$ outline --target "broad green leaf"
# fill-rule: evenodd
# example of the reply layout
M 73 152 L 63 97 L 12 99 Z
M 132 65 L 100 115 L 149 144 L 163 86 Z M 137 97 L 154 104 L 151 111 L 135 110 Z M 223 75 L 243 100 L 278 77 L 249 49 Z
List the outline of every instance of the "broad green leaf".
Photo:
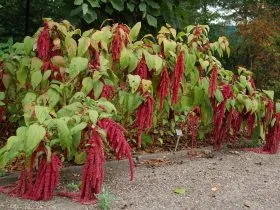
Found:
M 35 42 L 34 38 L 27 36 L 24 38 L 24 50 L 26 55 L 30 54 L 30 53 L 33 48 L 34 42 Z
M 95 0 L 87 0 L 91 6 L 91 7 L 96 8 L 96 7 L 100 7 L 100 5 L 99 1 Z
M 85 95 L 88 95 L 92 89 L 93 87 L 93 83 L 92 78 L 88 77 L 87 77 L 83 79 L 82 84 L 82 93 L 83 91 Z
M 42 79 L 42 81 L 44 81 L 48 80 L 48 79 L 50 76 L 52 72 L 51 70 L 48 70 L 44 72 Z
M 44 127 L 40 125 L 37 124 L 33 124 L 29 126 L 27 131 L 26 134 L 27 135 L 24 142 L 24 149 L 27 156 L 30 156 L 35 150 L 39 145 L 39 144 L 44 137 L 46 133 L 46 131 Z
M 117 111 L 114 105 L 110 102 L 103 98 L 101 98 L 100 100 L 99 98 L 97 105 L 102 107 L 105 108 L 107 113 L 117 113 Z
M 132 12 L 133 12 L 135 8 L 135 4 L 131 3 L 132 2 L 127 2 L 127 7 L 131 13 Z
M 276 102 L 276 113 L 280 113 L 280 103 L 278 102 Z
M 129 66 L 130 62 L 130 57 L 132 56 L 129 56 L 133 53 L 131 51 L 125 48 L 121 51 L 120 60 L 120 66 L 121 70 L 123 70 Z
M 274 91 L 268 90 L 262 90 L 272 101 L 274 98 Z
M 48 103 L 50 108 L 52 108 L 56 106 L 60 99 L 60 94 L 55 90 L 51 88 L 49 89 L 48 89 L 47 93 L 48 99 Z
M 94 98 L 97 100 L 100 96 L 103 90 L 104 85 L 101 81 L 97 81 L 93 83 L 93 86 Z
M 23 104 L 23 106 L 32 104 L 32 101 L 33 103 L 36 99 L 36 94 L 31 92 L 30 92 L 26 93 L 26 94 L 22 102 Z
M 65 39 L 65 47 L 69 57 L 70 57 L 70 59 L 76 56 L 77 50 L 77 44 L 75 40 L 69 36 L 68 35 Z
M 247 113 L 248 112 L 252 110 L 252 104 L 253 106 L 251 99 L 247 98 L 245 101 L 245 105 Z
M 43 63 L 39 58 L 35 57 L 34 56 L 31 60 L 31 64 L 30 68 L 31 66 L 31 71 L 39 71 L 41 68 L 43 64 Z
M 143 2 L 141 2 L 138 7 L 140 8 L 138 9 L 142 12 L 146 12 L 147 7 L 145 3 Z
M 35 106 L 35 111 L 36 117 L 40 123 L 43 123 L 46 119 L 47 118 L 49 117 L 49 109 L 48 107 L 40 106 Z
M 77 125 L 72 128 L 71 129 L 71 135 L 73 135 L 77 133 L 82 131 L 87 125 L 87 123 L 83 122 L 81 122 L 81 123 Z
M 135 24 L 131 30 L 129 34 L 131 40 L 134 41 L 136 40 L 138 35 L 141 28 L 141 22 L 139 22 Z
M 58 118 L 65 117 L 71 117 L 76 114 L 78 114 L 83 110 L 83 106 L 80 102 L 77 102 L 70 104 L 61 108 L 57 113 Z
M 215 93 L 215 97 L 218 102 L 221 103 L 223 101 L 224 101 L 223 95 L 220 89 L 217 89 Z
M 81 5 L 83 2 L 83 0 L 74 0 L 74 5 Z
M 146 15 L 148 23 L 150 26 L 157 27 L 157 20 L 154 16 L 147 14 L 147 17 Z
M 97 122 L 98 116 L 98 112 L 95 110 L 89 110 L 88 113 L 89 113 L 89 117 L 93 125 L 95 126 Z
M 27 70 L 26 72 L 25 68 L 21 68 L 20 70 L 16 72 L 17 78 L 17 79 L 22 87 L 24 87 L 26 83 L 27 75 Z
M 128 73 L 130 73 L 134 71 L 136 69 L 138 62 L 139 61 L 137 56 L 133 53 L 130 55 L 129 67 L 128 68 Z
M 83 2 L 82 7 L 83 15 L 86 15 L 88 12 L 88 8 L 89 10 L 88 5 L 89 4 L 84 3 Z
M 130 74 L 126 77 L 128 77 L 129 85 L 131 89 L 132 93 L 136 92 L 141 82 L 141 79 L 139 75 L 132 75 Z
M 31 83 L 34 90 L 41 82 L 42 80 L 42 75 L 41 71 L 36 71 L 32 73 L 31 78 Z
M 84 20 L 89 24 L 93 22 L 93 21 L 97 19 L 97 15 L 95 11 L 91 9 L 88 9 L 88 10 L 87 14 L 83 16 Z
M 111 0 L 110 2 L 114 9 L 118 11 L 119 11 L 119 12 L 124 10 L 124 0 Z
M 62 147 L 67 148 L 71 146 L 72 142 L 72 137 L 69 129 L 66 122 L 65 121 L 61 119 L 57 119 L 57 126 L 58 132 L 58 136 L 60 140 Z
M 87 69 L 88 61 L 88 59 L 87 58 L 79 57 L 74 57 L 71 61 L 69 68 L 69 74 L 71 78 L 72 78 L 76 76 L 81 72 Z
M 187 54 L 186 59 L 186 69 L 189 71 L 194 68 L 196 60 L 196 56 L 192 54 Z
M 195 86 L 194 89 L 194 103 L 195 105 L 199 105 L 202 104 L 203 101 L 201 99 L 203 98 L 204 92 L 202 88 L 197 86 Z
M 90 45 L 90 38 L 88 37 L 81 37 L 78 41 L 78 56 L 80 56 L 80 57 L 84 55 L 87 51 Z
M 0 100 L 4 100 L 5 96 L 5 92 L 0 92 Z

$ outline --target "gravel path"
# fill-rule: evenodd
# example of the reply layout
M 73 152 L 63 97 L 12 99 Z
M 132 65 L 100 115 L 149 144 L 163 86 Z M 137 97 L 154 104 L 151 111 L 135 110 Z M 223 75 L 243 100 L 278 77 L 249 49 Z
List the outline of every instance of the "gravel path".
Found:
M 185 152 L 180 152 L 175 155 L 168 155 L 167 160 L 149 161 L 137 167 L 135 181 L 129 183 L 129 170 L 126 162 L 120 162 L 120 164 L 107 164 L 106 170 L 105 187 L 115 194 L 117 198 L 112 205 L 112 209 L 156 209 L 154 210 L 165 209 L 179 210 L 188 209 L 255 209 L 280 209 L 280 155 L 262 155 L 249 152 L 241 152 L 228 151 L 216 153 L 213 158 L 194 158 L 190 159 Z M 57 197 L 50 201 L 46 202 L 36 202 L 18 199 L 9 197 L 0 193 L 0 209 L 6 210 L 13 209 L 65 209 L 70 210 L 79 209 L 98 209 L 93 205 L 84 206 L 73 202 L 65 198 Z M 177 194 L 173 191 L 177 188 L 182 188 L 186 190 L 185 194 Z M 82 170 L 78 169 L 76 171 L 80 172 Z

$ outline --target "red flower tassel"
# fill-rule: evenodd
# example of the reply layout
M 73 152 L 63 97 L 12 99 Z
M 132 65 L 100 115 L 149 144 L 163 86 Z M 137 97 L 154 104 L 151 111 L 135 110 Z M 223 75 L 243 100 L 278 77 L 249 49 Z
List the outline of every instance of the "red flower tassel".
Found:
M 224 85 L 222 91 L 223 96 L 224 100 L 219 105 L 214 108 L 214 127 L 215 125 L 214 132 L 214 148 L 216 149 L 220 149 L 222 139 L 219 137 L 221 137 L 222 125 L 225 114 L 226 108 L 226 103 L 228 99 L 232 96 L 232 93 L 230 85 Z
M 137 66 L 136 70 L 135 75 L 139 75 L 141 79 L 147 79 L 148 75 L 148 69 L 145 59 L 144 55 L 143 55 L 140 61 Z
M 139 107 L 137 111 L 136 116 L 135 126 L 139 127 L 138 128 L 138 147 L 141 147 L 142 141 L 142 135 L 143 131 L 151 127 L 152 126 L 153 112 L 153 107 L 154 101 L 153 97 L 149 94 L 145 94 L 146 102 L 142 103 Z
M 122 49 L 122 44 L 124 41 L 124 45 L 127 46 L 128 42 L 128 38 L 129 30 L 127 27 L 127 26 L 120 24 L 119 23 L 114 32 L 114 36 L 112 42 L 112 53 L 113 63 L 118 60 L 119 60 L 121 51 Z M 125 33 L 120 33 L 122 32 L 119 30 L 121 30 Z M 124 34 L 124 38 L 123 36 Z
M 174 71 L 172 86 L 172 91 L 173 89 L 172 96 L 172 105 L 177 103 L 178 102 L 179 90 L 180 85 L 181 81 L 182 76 L 183 78 L 184 70 L 184 55 L 183 51 L 181 51 L 177 59 L 177 60 Z
M 90 57 L 89 66 L 90 69 L 94 69 L 98 70 L 100 67 L 100 52 L 96 50 L 91 45 L 89 48 Z
M 216 65 L 214 65 L 212 71 L 211 78 L 210 76 L 209 86 L 208 93 L 210 98 L 214 98 L 217 87 L 217 83 L 218 73 Z
M 160 81 L 158 89 L 158 95 L 160 99 L 159 110 L 162 110 L 164 101 L 167 96 L 168 96 L 168 92 L 170 83 L 170 80 L 168 72 L 166 65 L 161 73 L 160 77 Z
M 59 182 L 59 171 L 62 165 L 61 161 L 56 155 L 52 154 L 51 157 L 51 161 L 47 163 L 47 160 L 45 156 L 40 157 L 39 159 L 38 166 L 39 166 L 33 189 L 32 196 L 31 194 L 32 199 L 37 200 L 49 200 L 52 198 L 54 191 L 55 188 Z
M 104 85 L 101 95 L 101 97 L 103 97 L 107 99 L 107 100 L 111 99 L 115 92 L 115 90 L 114 86 L 108 85 Z
M 97 194 L 101 192 L 101 187 L 103 182 L 104 176 L 104 169 L 105 160 L 104 153 L 103 142 L 96 128 L 91 130 L 91 136 L 88 142 L 89 146 L 90 145 L 86 152 L 87 152 L 87 158 L 84 165 L 83 170 L 82 180 L 82 184 L 79 196 L 78 201 L 82 203 L 94 203 L 96 202 L 96 198 L 95 194 Z
M 274 116 L 276 120 L 273 126 L 273 127 L 270 128 L 266 136 L 266 142 L 261 151 L 261 153 L 264 153 L 273 154 L 277 153 L 279 147 L 280 137 L 280 113 L 278 113 Z
M 247 133 L 249 138 L 251 138 L 252 134 L 253 134 L 255 119 L 255 115 L 254 113 L 250 113 L 247 118 Z
M 107 138 L 109 142 L 110 147 L 115 151 L 117 155 L 117 159 L 120 160 L 126 157 L 129 159 L 131 180 L 133 180 L 134 174 L 134 163 L 133 161 L 130 147 L 124 135 L 124 132 L 127 132 L 122 126 L 110 119 L 105 118 L 98 121 L 98 125 L 105 130 L 107 134 Z
M 48 60 L 50 58 L 51 42 L 50 36 L 48 28 L 48 25 L 46 24 L 43 30 L 40 34 L 37 41 L 37 47 L 38 57 L 44 60 Z

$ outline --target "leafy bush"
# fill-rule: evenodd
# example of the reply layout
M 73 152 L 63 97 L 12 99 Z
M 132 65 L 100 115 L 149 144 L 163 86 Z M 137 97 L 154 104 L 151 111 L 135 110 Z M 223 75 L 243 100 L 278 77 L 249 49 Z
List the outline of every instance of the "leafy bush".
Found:
M 230 54 L 229 43 L 225 37 L 221 37 L 214 43 L 209 42 L 208 37 L 209 27 L 204 25 L 189 26 L 179 33 L 169 25 L 163 26 L 156 37 L 149 34 L 140 39 L 137 39 L 142 23 L 138 23 L 131 29 L 123 24 L 108 25 L 98 30 L 92 29 L 82 33 L 67 21 L 60 23 L 45 18 L 44 26 L 32 37 L 26 37 L 23 42 L 14 44 L 8 59 L 2 65 L 2 81 L 5 92 L 6 118 L 19 123 L 16 135 L 9 138 L 6 145 L 0 151 L 0 162 L 3 167 L 17 157 L 22 163 L 21 177 L 16 186 L 10 193 L 17 196 L 37 200 L 49 200 L 59 180 L 59 170 L 62 164 L 62 159 L 73 160 L 84 163 L 81 189 L 78 195 L 68 195 L 83 203 L 96 202 L 96 194 L 100 193 L 104 175 L 103 169 L 105 161 L 104 151 L 107 146 L 116 152 L 117 159 L 129 158 L 132 178 L 134 165 L 128 143 L 124 135 L 129 135 L 131 139 L 137 136 L 137 144 L 141 148 L 142 138 L 152 129 L 168 125 L 173 131 L 176 126 L 187 126 L 194 146 L 198 135 L 202 138 L 212 128 L 215 149 L 219 149 L 222 144 L 236 138 L 240 133 L 258 142 L 260 138 L 267 142 L 259 152 L 275 153 L 278 147 L 280 124 L 279 104 L 273 102 L 273 91 L 257 90 L 252 79 L 252 73 L 243 68 L 238 68 L 238 75 L 222 68 L 221 64 L 214 54 L 221 56 Z M 33 180 L 35 168 L 37 172 Z

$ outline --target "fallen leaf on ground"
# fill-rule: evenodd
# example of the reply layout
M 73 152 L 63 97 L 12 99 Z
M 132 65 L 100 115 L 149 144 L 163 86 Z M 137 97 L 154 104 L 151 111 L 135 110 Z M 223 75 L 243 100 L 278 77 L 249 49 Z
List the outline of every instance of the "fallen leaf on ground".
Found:
M 177 194 L 182 194 L 180 195 L 185 194 L 186 190 L 185 188 L 176 188 L 172 191 Z

